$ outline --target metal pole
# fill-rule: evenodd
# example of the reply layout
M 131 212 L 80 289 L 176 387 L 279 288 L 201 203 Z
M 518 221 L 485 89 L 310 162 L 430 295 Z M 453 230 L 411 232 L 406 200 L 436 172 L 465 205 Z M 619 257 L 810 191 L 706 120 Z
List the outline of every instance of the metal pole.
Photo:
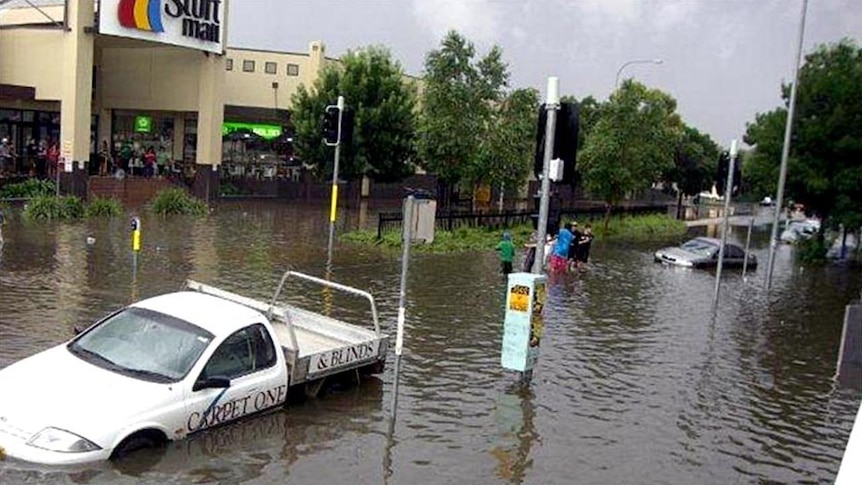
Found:
M 803 0 L 797 47 L 796 62 L 794 73 L 794 79 L 791 90 L 787 120 L 785 128 L 776 201 L 772 226 L 765 284 L 766 289 L 769 290 L 772 278 L 776 248 L 778 243 L 778 226 L 783 205 L 784 190 L 792 131 L 792 125 L 794 116 L 801 60 L 808 0 Z
M 743 264 L 743 268 L 742 272 L 743 280 L 745 280 L 748 262 L 751 236 L 754 222 L 754 217 L 751 217 L 749 221 L 746 240 L 745 249 L 745 258 Z
M 547 81 L 546 103 L 547 119 L 545 129 L 545 140 L 542 177 L 541 184 L 540 205 L 536 243 L 535 259 L 533 263 L 532 273 L 541 275 L 544 259 L 544 251 L 548 220 L 550 184 L 549 169 L 550 161 L 553 156 L 553 152 L 557 111 L 559 107 L 559 81 L 557 77 L 549 77 Z
M 65 166 L 65 161 L 62 157 L 58 157 L 58 161 L 55 165 L 55 179 L 56 177 L 55 197 L 60 198 L 60 164 L 59 160 L 63 159 L 63 163 Z
M 335 146 L 334 163 L 332 183 L 330 217 L 330 225 L 328 245 L 328 260 L 331 264 L 332 259 L 335 225 L 337 211 L 338 189 L 337 181 L 338 175 L 341 140 L 340 140 L 344 102 L 344 96 L 339 96 L 337 101 L 338 111 L 338 138 Z
M 730 154 L 730 158 L 727 177 L 725 194 L 724 217 L 721 244 L 719 250 L 718 264 L 716 272 L 716 277 L 714 295 L 713 310 L 717 305 L 719 294 L 724 255 L 724 251 L 727 240 L 727 235 L 729 224 L 729 216 L 730 202 L 732 191 L 734 167 L 737 155 L 737 140 L 734 139 L 731 144 Z
M 390 411 L 393 422 L 396 416 L 397 403 L 402 352 L 403 348 L 404 327 L 406 312 L 406 291 L 409 256 L 409 252 L 412 239 L 413 214 L 415 202 L 415 198 L 411 195 L 406 198 L 402 222 L 403 236 L 402 266 L 399 297 L 399 304 L 395 351 L 395 363 L 391 410 Z

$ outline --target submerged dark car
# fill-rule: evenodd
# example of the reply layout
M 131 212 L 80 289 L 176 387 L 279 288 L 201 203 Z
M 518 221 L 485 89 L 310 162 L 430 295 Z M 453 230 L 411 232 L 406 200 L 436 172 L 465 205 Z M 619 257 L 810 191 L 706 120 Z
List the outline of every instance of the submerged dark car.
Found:
M 702 268 L 717 267 L 721 240 L 713 238 L 699 237 L 688 241 L 680 246 L 663 248 L 655 252 L 654 259 L 657 262 L 687 267 Z M 736 244 L 726 243 L 723 261 L 723 267 L 742 267 L 746 259 L 746 252 Z M 747 267 L 753 269 L 757 266 L 756 257 L 752 254 L 747 254 L 748 261 Z

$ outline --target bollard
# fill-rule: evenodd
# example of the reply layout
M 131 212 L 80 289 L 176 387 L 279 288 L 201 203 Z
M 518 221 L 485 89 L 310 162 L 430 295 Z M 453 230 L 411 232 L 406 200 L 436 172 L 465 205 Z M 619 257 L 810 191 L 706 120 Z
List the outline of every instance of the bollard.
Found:
M 540 344 L 544 326 L 543 311 L 546 299 L 546 285 L 547 279 L 544 275 L 529 273 L 511 273 L 508 278 L 507 294 L 501 357 L 501 364 L 504 368 L 521 372 L 523 380 L 529 380 L 538 358 Z

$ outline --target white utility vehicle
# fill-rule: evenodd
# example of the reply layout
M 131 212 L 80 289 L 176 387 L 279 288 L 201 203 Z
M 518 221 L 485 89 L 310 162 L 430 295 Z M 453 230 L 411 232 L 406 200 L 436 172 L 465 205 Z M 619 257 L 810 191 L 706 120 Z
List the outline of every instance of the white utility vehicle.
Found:
M 389 341 L 380 330 L 374 298 L 367 292 L 289 270 L 285 272 L 269 304 L 189 280 L 184 290 L 143 300 L 107 316 L 66 343 L 24 359 L 0 370 L 0 455 L 42 464 L 75 464 L 120 457 L 142 447 L 152 446 L 284 404 L 289 390 L 301 386 L 307 394 L 316 394 L 326 377 L 347 372 L 382 372 Z M 370 303 L 373 330 L 278 302 L 288 276 L 367 298 Z

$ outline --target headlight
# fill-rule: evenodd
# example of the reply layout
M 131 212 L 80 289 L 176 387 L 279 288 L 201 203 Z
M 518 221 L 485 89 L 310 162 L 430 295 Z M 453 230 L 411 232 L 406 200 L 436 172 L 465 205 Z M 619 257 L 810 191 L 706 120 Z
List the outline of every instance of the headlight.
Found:
M 79 453 L 100 450 L 99 446 L 86 439 L 67 431 L 51 427 L 47 427 L 32 437 L 27 443 L 28 445 L 51 451 L 70 453 Z

